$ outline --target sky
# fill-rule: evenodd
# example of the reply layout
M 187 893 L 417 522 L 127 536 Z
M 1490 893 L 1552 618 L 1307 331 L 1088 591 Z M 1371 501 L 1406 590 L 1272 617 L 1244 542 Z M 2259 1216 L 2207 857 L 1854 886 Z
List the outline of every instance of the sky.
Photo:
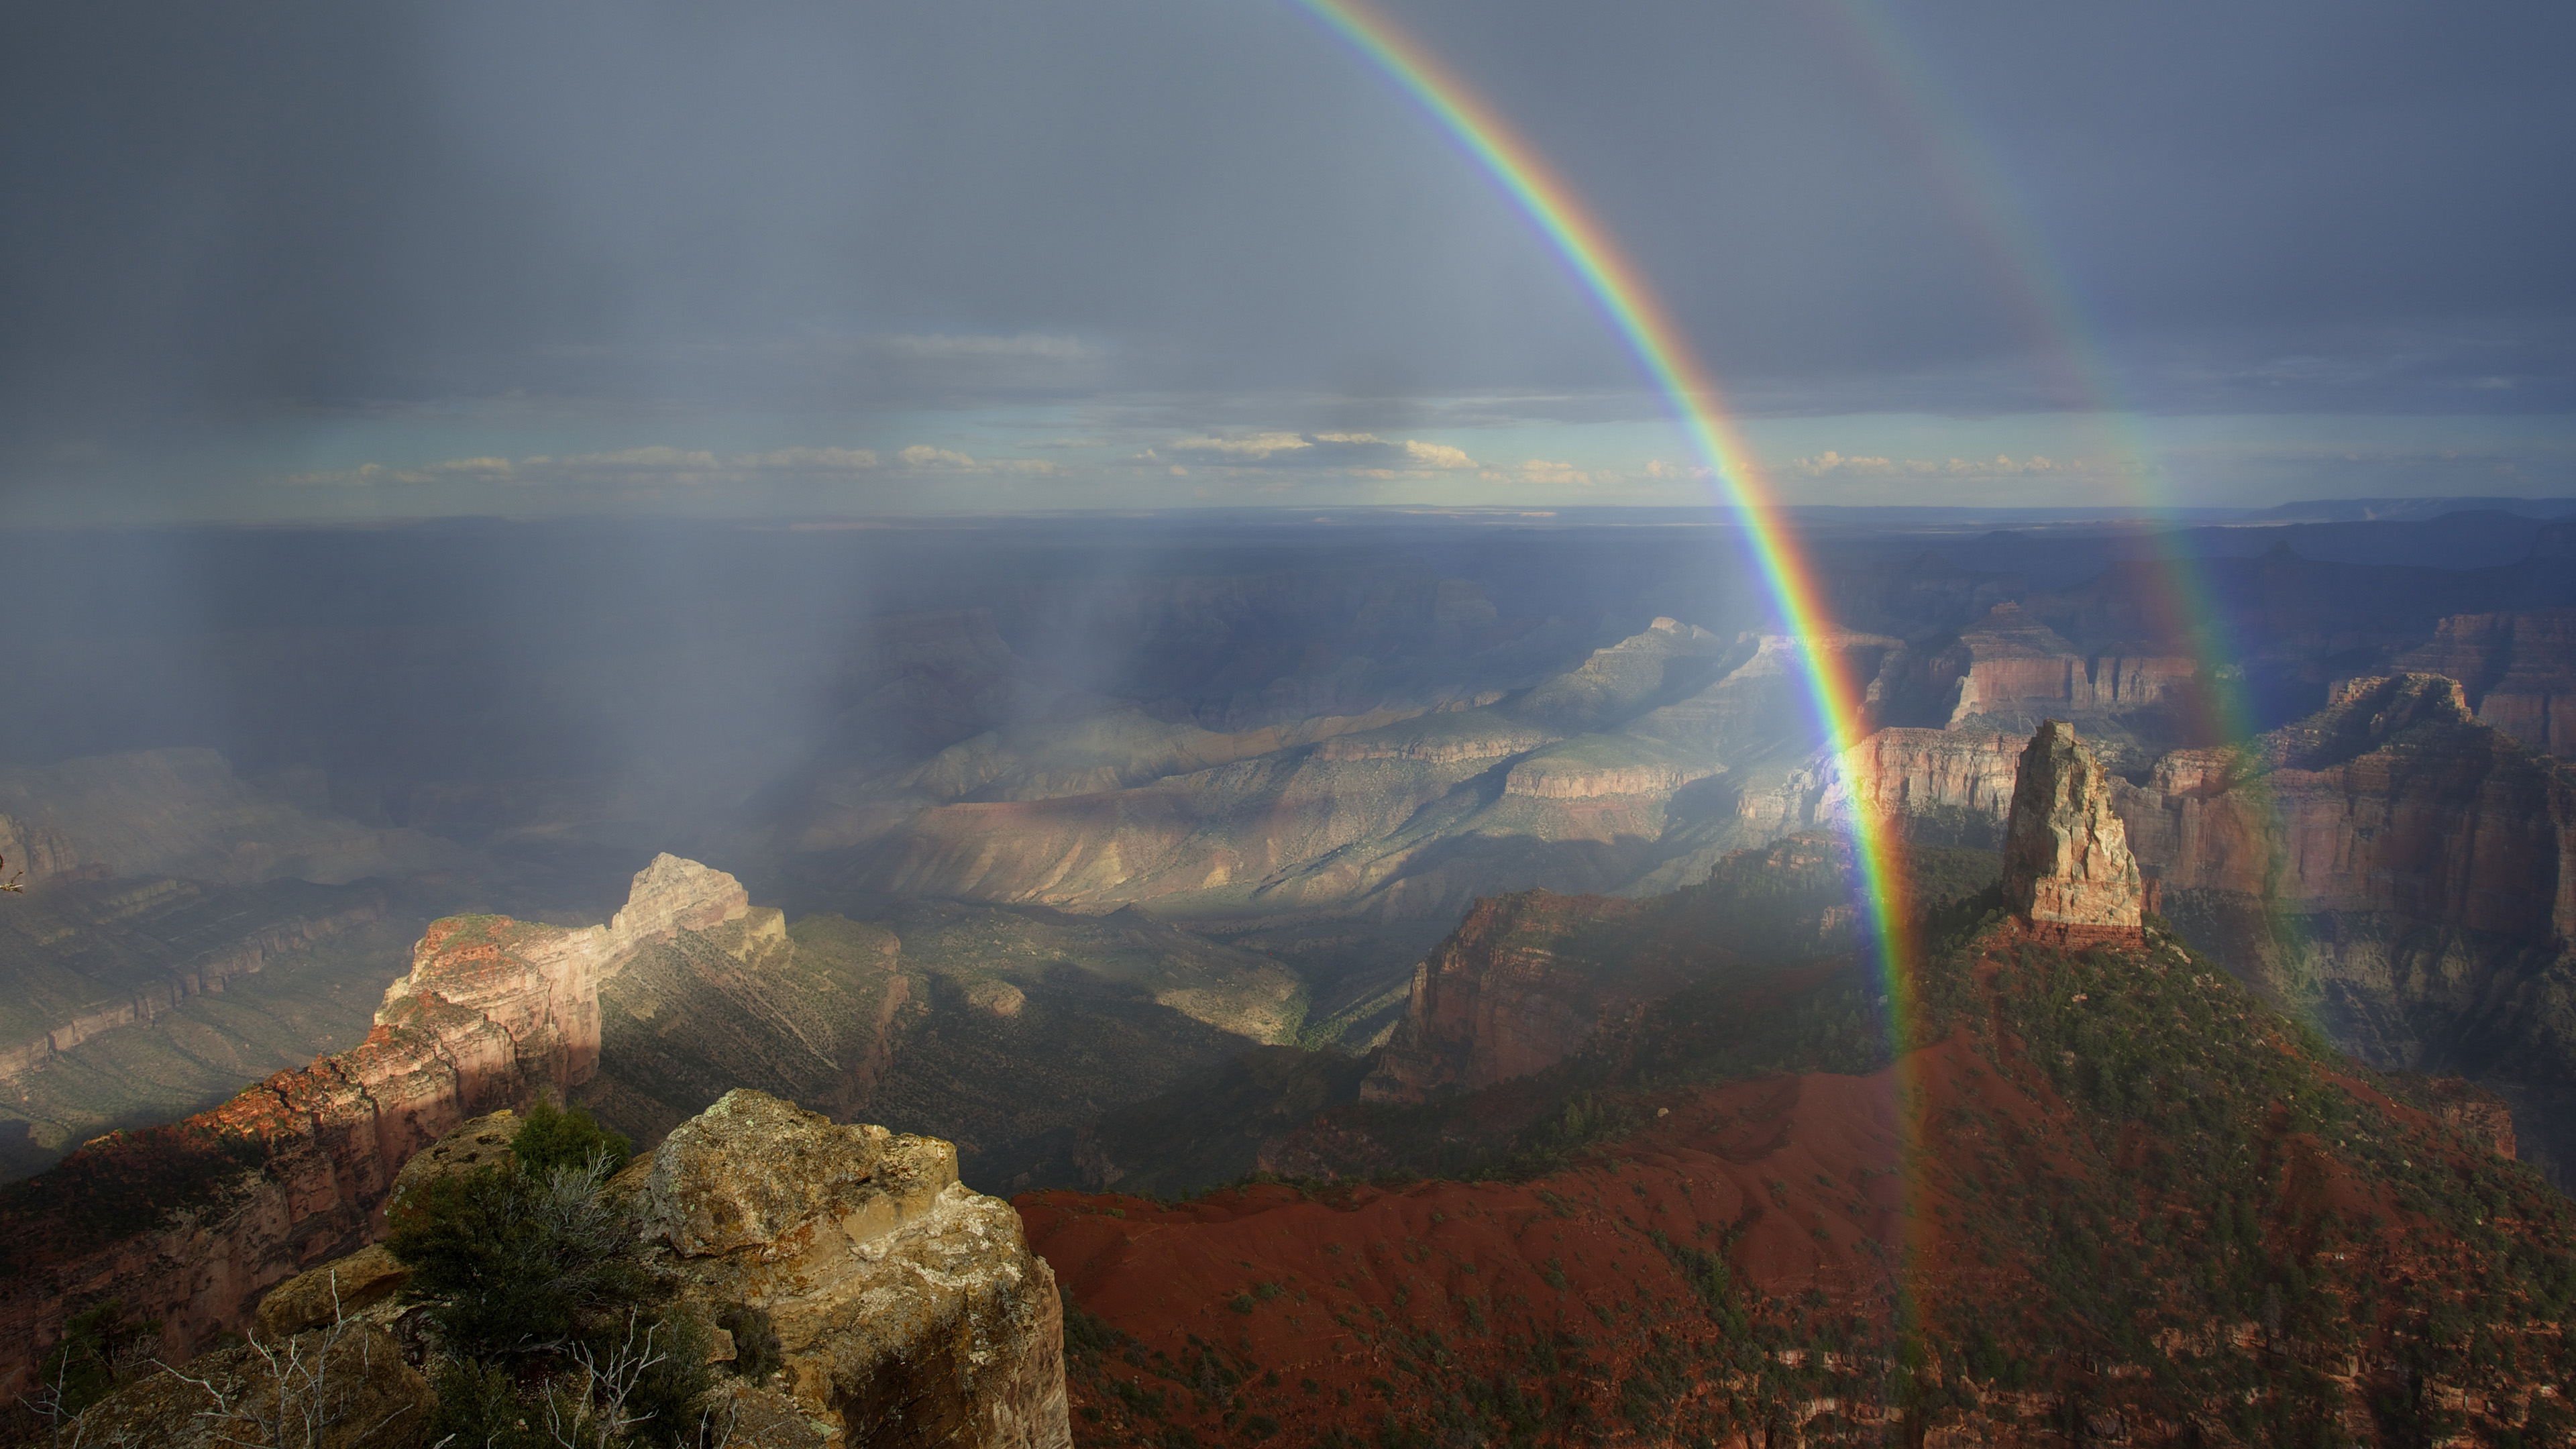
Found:
M 890 515 L 1216 506 L 1689 504 L 1711 496 L 1669 413 L 1597 305 L 1497 184 L 1409 98 L 1292 0 L 964 0 L 896 5 L 16 3 L 0 28 L 0 521 L 370 520 L 461 514 Z M 1385 7 L 1545 153 L 1640 264 L 1717 376 L 1782 497 L 1797 503 L 2140 506 L 2420 495 L 2576 496 L 2575 10 L 2556 5 L 2208 4 L 1406 0 Z

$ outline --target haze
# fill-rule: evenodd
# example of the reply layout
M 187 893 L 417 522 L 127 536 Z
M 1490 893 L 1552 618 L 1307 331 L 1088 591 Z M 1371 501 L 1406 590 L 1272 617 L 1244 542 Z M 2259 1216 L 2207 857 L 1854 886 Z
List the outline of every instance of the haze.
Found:
M 1661 400 L 1529 221 L 1420 110 L 1296 5 L 812 6 L 13 7 L 0 42 L 0 487 L 11 522 L 413 518 L 457 513 L 825 516 L 1269 504 L 1693 505 L 1709 495 Z M 2324 496 L 2557 495 L 2576 479 L 2571 93 L 2562 74 L 2576 22 L 2554 6 L 2443 13 L 2402 6 L 1548 6 L 1440 1 L 1393 11 L 1553 159 L 1637 257 L 1730 389 L 1782 490 L 1801 503 L 2260 504 Z

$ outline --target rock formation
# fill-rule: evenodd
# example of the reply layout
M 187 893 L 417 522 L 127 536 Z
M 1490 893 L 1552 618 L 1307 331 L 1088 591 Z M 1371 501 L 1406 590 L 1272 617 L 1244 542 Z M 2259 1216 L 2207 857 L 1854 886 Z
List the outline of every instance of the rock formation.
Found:
M 783 1365 L 775 1376 L 720 1378 L 715 1393 L 733 1416 L 734 1443 L 889 1449 L 1069 1449 L 1060 1300 L 1049 1264 L 1031 1252 L 1013 1207 L 960 1186 L 950 1143 L 831 1120 L 755 1090 L 735 1090 L 680 1127 L 608 1186 L 643 1234 L 643 1270 L 661 1281 L 675 1307 L 708 1325 L 749 1308 L 764 1315 Z M 428 1343 L 404 1325 L 406 1269 L 381 1246 L 370 1246 L 283 1282 L 259 1304 L 257 1343 L 310 1356 L 329 1344 L 336 1390 L 354 1408 L 319 1443 L 351 1449 L 426 1449 Z M 252 1426 L 227 1422 L 196 1379 L 220 1389 L 259 1385 L 266 1362 L 250 1347 L 227 1347 L 126 1385 L 87 1413 L 76 1431 L 86 1443 L 204 1445 L 269 1442 Z M 498 1115 L 464 1125 L 412 1160 L 405 1182 L 506 1163 L 511 1119 Z M 284 1394 L 297 1411 L 316 1385 L 289 1374 Z M 731 1335 L 717 1331 L 717 1362 L 735 1361 Z
M 1826 780 L 1813 814 L 1818 823 L 1845 821 L 1863 814 L 1911 828 L 1946 822 L 1964 834 L 1977 825 L 1999 837 L 2009 814 L 2024 740 L 1999 732 L 1891 728 L 1881 730 L 1842 753 Z
M 1934 678 L 1956 680 L 1957 694 L 1949 722 L 1954 728 L 1990 717 L 2002 722 L 2034 713 L 2110 715 L 2137 711 L 2166 701 L 2189 687 L 2197 676 L 2197 663 L 2186 655 L 2085 653 L 2013 602 L 1996 605 L 1986 618 L 1960 632 L 1958 643 L 1934 662 Z
M 1071 1443 L 1063 1370 L 1061 1305 L 1050 1266 L 1031 1252 L 1011 1205 L 961 1186 L 952 1144 L 863 1125 L 841 1125 L 757 1091 L 736 1090 L 672 1133 L 650 1157 L 621 1175 L 618 1186 L 637 1193 L 647 1239 L 668 1251 L 655 1265 L 707 1317 L 744 1304 L 767 1312 L 780 1340 L 789 1390 L 811 1417 L 833 1425 L 851 1446 L 970 1446 L 974 1449 L 1058 1449 Z
M 25 1367 L 71 1311 L 100 1297 L 120 1296 L 135 1316 L 162 1319 L 166 1351 L 182 1356 L 218 1332 L 246 1327 L 250 1306 L 269 1284 L 369 1241 L 377 1232 L 399 1168 L 419 1150 L 472 1117 L 575 1090 L 596 1070 L 600 1041 L 599 983 L 633 951 L 689 927 L 744 914 L 741 886 L 723 873 L 664 855 L 640 874 L 616 923 L 576 930 L 488 916 L 438 921 L 416 946 L 411 972 L 388 990 L 374 1029 L 361 1045 L 259 1083 L 220 1107 L 157 1134 L 101 1138 L 49 1173 L 11 1187 L 0 1212 L 12 1235 L 0 1273 L 0 1380 Z M 140 1232 L 119 1233 L 83 1213 L 80 1194 L 130 1178 L 166 1181 L 174 1169 L 154 1157 L 176 1152 L 205 1163 L 175 1196 L 154 1196 L 158 1218 Z
M 1738 962 L 1793 959 L 1842 945 L 1853 921 L 1843 850 L 1824 838 L 1806 834 L 1730 855 L 1697 887 L 1641 901 L 1528 891 L 1479 901 L 1457 928 L 1416 969 L 1406 1013 L 1359 1092 L 1365 1101 L 1417 1102 L 1533 1074 L 1618 1036 L 1650 1004 Z
M 2007 906 L 2036 928 L 2063 941 L 2135 939 L 2142 920 L 2141 875 L 2122 820 L 2113 807 L 2112 779 L 2064 721 L 2048 720 L 2022 753 L 2006 831 L 2004 889 Z
M 2442 618 L 2434 640 L 2391 661 L 2395 671 L 2443 674 L 2459 682 L 2478 718 L 2538 750 L 2563 756 L 2576 755 L 2576 610 L 2539 610 L 2521 612 L 2459 615 Z
M 2576 1180 L 2576 1133 L 2565 1127 L 2576 1098 L 2576 862 L 2576 769 L 2472 717 L 2462 685 L 2451 676 L 2418 674 L 2347 681 L 2322 712 L 2235 751 L 2178 751 L 2160 761 L 2144 786 L 2119 789 L 2119 809 L 2164 916 L 2241 976 L 2318 1022 L 2340 1046 L 2378 1065 L 2463 1074 L 2506 1097 L 2521 1121 L 2520 1149 L 2564 1183 Z
M 1670 969 L 1648 969 L 1611 978 L 1588 961 L 1561 961 L 1551 948 L 1551 917 L 1632 910 L 1629 903 L 1528 892 L 1480 901 L 1454 933 L 1417 967 L 1406 1017 L 1385 1049 L 1379 1067 L 1361 1086 L 1364 1101 L 1420 1101 L 1448 1091 L 1472 1090 L 1542 1069 L 1577 1050 L 1600 1023 L 1605 1008 L 1667 994 L 1687 979 Z

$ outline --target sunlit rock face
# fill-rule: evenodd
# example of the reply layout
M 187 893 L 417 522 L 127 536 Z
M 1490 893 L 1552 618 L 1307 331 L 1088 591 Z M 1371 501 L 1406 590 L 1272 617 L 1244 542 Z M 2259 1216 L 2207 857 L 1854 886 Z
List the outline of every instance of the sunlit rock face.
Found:
M 672 1133 L 652 1156 L 621 1175 L 618 1187 L 638 1193 L 647 1239 L 667 1252 L 655 1261 L 683 1298 L 710 1317 L 744 1304 L 766 1310 L 778 1335 L 790 1393 L 812 1419 L 837 1427 L 845 1444 L 885 1449 L 938 1445 L 974 1449 L 1054 1449 L 1071 1444 L 1064 1375 L 1061 1302 L 1050 1266 L 1029 1250 L 1019 1216 L 1007 1202 L 974 1193 L 957 1182 L 955 1146 L 870 1125 L 843 1125 L 758 1091 L 736 1090 Z
M 1986 617 L 1960 632 L 1958 644 L 1935 661 L 1935 677 L 1956 679 L 1958 691 L 1950 723 L 1955 727 L 1985 716 L 2007 716 L 2030 711 L 2114 714 L 2152 706 L 2191 686 L 2198 664 L 2187 656 L 2087 654 L 2013 603 L 1997 604 Z
M 2129 935 L 2139 931 L 2142 919 L 2141 875 L 2124 824 L 2113 805 L 2112 779 L 2064 721 L 2046 721 L 2022 753 L 2006 831 L 2004 888 L 2007 905 L 2034 926 L 2067 934 Z
M 476 915 L 433 922 L 361 1045 L 267 1079 L 214 1109 L 154 1136 L 101 1138 L 52 1171 L 15 1188 L 9 1217 L 33 1225 L 16 1246 L 15 1271 L 0 1281 L 0 1377 L 24 1365 L 71 1311 L 105 1296 L 121 1296 L 132 1316 L 162 1320 L 165 1353 L 181 1357 L 218 1334 L 247 1327 L 251 1306 L 271 1284 L 374 1239 L 403 1163 L 471 1118 L 570 1095 L 597 1071 L 601 1038 L 599 988 L 636 952 L 692 929 L 722 925 L 749 912 L 741 885 L 725 873 L 665 855 L 636 876 L 627 905 L 611 924 L 575 929 Z M 234 1144 L 245 1166 L 196 1178 L 150 1229 L 109 1238 L 79 1222 L 81 1194 L 103 1180 L 158 1181 L 169 1174 L 155 1154 L 212 1152 L 214 1144 Z
M 2159 761 L 2142 786 L 2121 785 L 2117 801 L 2163 917 L 2262 991 L 2319 1024 L 2339 1046 L 2380 1066 L 2462 1074 L 2503 1095 L 2520 1121 L 2519 1151 L 2565 1184 L 2576 1179 L 2576 1078 L 2576 868 L 2576 769 L 2475 718 L 2460 681 L 2447 675 L 2411 674 L 2344 681 L 2322 711 L 2233 750 L 2178 751 Z
M 2441 620 L 2434 640 L 2391 661 L 2397 671 L 2438 674 L 2458 681 L 2477 718 L 2536 749 L 2564 757 L 2576 754 L 2576 609 L 2454 615 Z

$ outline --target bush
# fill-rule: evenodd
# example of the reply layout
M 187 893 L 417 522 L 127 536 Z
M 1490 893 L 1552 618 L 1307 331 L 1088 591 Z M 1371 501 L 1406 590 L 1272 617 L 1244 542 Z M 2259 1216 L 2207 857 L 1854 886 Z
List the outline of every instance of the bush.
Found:
M 391 1215 L 387 1249 L 411 1269 L 410 1296 L 443 1301 L 433 1317 L 450 1354 L 488 1363 L 507 1353 L 557 1347 L 573 1341 L 584 1324 L 641 1301 L 647 1285 L 634 1261 L 635 1234 L 624 1216 L 599 1197 L 604 1163 L 579 1168 L 556 1168 L 541 1178 L 513 1165 L 433 1180 L 398 1200 Z
M 40 1361 L 38 1388 L 31 1398 L 44 1401 L 39 1410 L 61 1420 L 74 1416 L 99 1400 L 141 1367 L 162 1327 L 161 1321 L 136 1322 L 123 1318 L 122 1300 L 110 1297 L 66 1321 L 61 1337 Z
M 577 1107 L 565 1112 L 542 1098 L 529 1110 L 511 1141 L 511 1150 L 521 1170 L 542 1177 L 555 1169 L 588 1167 L 595 1158 L 603 1163 L 602 1180 L 622 1170 L 633 1157 L 630 1140 L 601 1126 L 586 1109 Z

